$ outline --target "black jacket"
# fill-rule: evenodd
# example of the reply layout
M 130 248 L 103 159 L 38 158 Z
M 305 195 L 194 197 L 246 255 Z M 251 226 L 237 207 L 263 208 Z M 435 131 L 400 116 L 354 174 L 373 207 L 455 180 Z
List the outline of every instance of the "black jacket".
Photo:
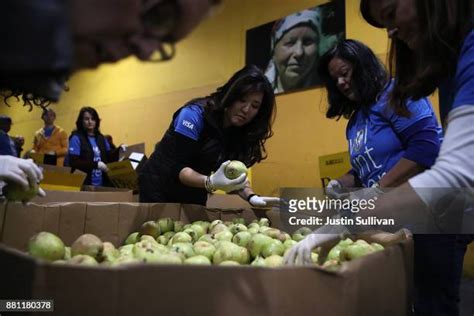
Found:
M 150 158 L 141 170 L 139 177 L 140 193 L 140 202 L 184 203 L 205 205 L 207 200 L 207 191 L 203 188 L 194 188 L 183 185 L 179 179 L 179 172 L 185 167 L 189 167 L 198 172 L 205 175 L 210 175 L 212 171 L 217 170 L 221 163 L 230 158 L 227 148 L 229 131 L 225 132 L 219 124 L 220 120 L 206 111 L 203 112 L 203 128 L 197 141 L 175 132 L 172 124 L 183 107 L 174 113 L 172 122 L 162 139 L 156 146 Z
M 73 155 L 69 155 L 69 161 L 71 168 L 71 172 L 77 169 L 85 172 L 87 176 L 83 184 L 86 185 L 91 185 L 91 177 L 93 169 L 97 169 L 97 162 L 94 162 L 94 155 L 92 147 L 89 141 L 87 136 L 83 133 L 75 131 L 70 136 L 69 140 L 75 135 L 79 137 L 81 145 L 80 146 L 80 156 Z M 96 143 L 100 150 L 101 154 L 101 161 L 105 163 L 113 162 L 118 160 L 118 150 L 114 150 L 106 151 L 106 141 L 103 135 L 99 133 L 96 136 Z M 103 172 L 103 186 L 111 186 L 110 180 L 105 172 Z

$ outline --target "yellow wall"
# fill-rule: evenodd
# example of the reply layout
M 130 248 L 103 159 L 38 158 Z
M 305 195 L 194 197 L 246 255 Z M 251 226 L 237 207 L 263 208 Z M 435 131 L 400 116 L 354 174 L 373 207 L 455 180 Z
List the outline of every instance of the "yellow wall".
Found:
M 51 107 L 57 111 L 57 123 L 69 132 L 74 128 L 74 124 L 79 108 L 85 105 L 91 105 L 97 109 L 102 119 L 101 132 L 113 135 L 116 144 L 123 143 L 132 144 L 145 141 L 148 155 L 152 152 L 154 144 L 159 140 L 169 124 L 172 113 L 185 102 L 194 97 L 206 95 L 228 79 L 235 71 L 245 64 L 245 31 L 249 29 L 303 9 L 321 4 L 328 1 L 252 0 L 226 0 L 223 10 L 216 16 L 206 21 L 188 38 L 177 45 L 177 57 L 170 62 L 154 64 L 137 62 L 133 57 L 114 65 L 105 65 L 96 70 L 77 73 L 69 81 L 70 91 L 63 94 L 61 102 Z M 326 101 L 323 89 L 319 88 L 310 90 L 278 96 L 277 101 L 278 112 L 274 128 L 275 136 L 267 142 L 268 159 L 253 168 L 254 189 L 261 194 L 276 194 L 279 187 L 287 186 L 298 187 L 320 186 L 318 163 L 319 156 L 347 150 L 344 134 L 345 121 L 336 122 L 324 118 Z M 346 25 L 347 37 L 364 41 L 384 60 L 387 47 L 386 33 L 370 26 L 362 20 L 358 11 L 359 0 L 346 0 Z M 15 103 L 12 107 L 0 106 L 0 113 L 9 114 L 14 122 L 10 135 L 23 135 L 26 140 L 25 150 L 31 144 L 34 131 L 42 127 L 39 108 L 30 112 Z

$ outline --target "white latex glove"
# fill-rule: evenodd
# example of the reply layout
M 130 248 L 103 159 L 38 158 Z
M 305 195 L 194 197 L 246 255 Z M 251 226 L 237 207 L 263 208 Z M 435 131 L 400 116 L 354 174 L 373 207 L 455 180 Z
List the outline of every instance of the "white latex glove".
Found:
M 245 187 L 247 180 L 246 174 L 242 174 L 237 178 L 232 180 L 227 178 L 224 173 L 225 167 L 231 162 L 229 160 L 222 163 L 218 170 L 213 174 L 209 176 L 209 183 L 212 189 L 225 191 L 226 193 L 236 191 L 241 189 Z
M 125 152 L 127 150 L 128 146 L 129 145 L 124 144 L 120 144 L 122 145 L 119 145 L 119 150 L 123 152 Z
M 97 164 L 98 169 L 99 169 L 104 172 L 108 172 L 109 170 L 107 166 L 104 162 L 100 161 Z
M 249 203 L 253 206 L 258 207 L 262 207 L 274 205 L 278 205 L 280 202 L 280 198 L 276 197 L 268 197 L 262 196 L 254 195 L 249 199 Z
M 284 260 L 285 265 L 310 265 L 314 264 L 311 258 L 311 253 L 314 248 L 322 246 L 324 243 L 324 247 L 330 249 L 340 240 L 340 234 L 316 233 L 316 231 L 306 236 L 303 240 L 302 240 L 292 247 L 289 252 L 285 255 Z M 323 256 L 326 257 L 327 253 Z
M 52 155 L 56 155 L 56 152 L 54 151 L 50 151 L 45 154 Z
M 380 188 L 376 187 L 371 187 L 369 188 L 365 188 L 355 191 L 351 192 L 349 195 L 349 199 L 352 200 L 368 200 L 375 199 L 380 195 L 384 193 Z
M 0 179 L 3 180 L 17 183 L 23 186 L 26 191 L 29 187 L 29 183 L 39 183 L 43 178 L 42 172 L 39 167 L 35 164 L 31 158 L 26 160 L 11 156 L 4 156 L 3 154 L 0 158 Z
M 346 197 L 347 195 L 346 193 L 342 193 L 343 188 L 344 188 L 342 184 L 337 180 L 331 180 L 326 187 L 326 194 L 329 198 L 334 199 L 341 199 Z

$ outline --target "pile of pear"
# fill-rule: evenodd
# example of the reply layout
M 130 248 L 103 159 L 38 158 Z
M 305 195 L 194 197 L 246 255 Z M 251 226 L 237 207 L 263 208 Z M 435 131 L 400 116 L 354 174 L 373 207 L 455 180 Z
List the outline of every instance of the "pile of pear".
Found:
M 125 240 L 123 245 L 117 248 L 110 242 L 104 242 L 98 237 L 92 234 L 84 234 L 75 240 L 70 247 L 65 245 L 59 237 L 49 232 L 40 232 L 31 238 L 28 245 L 28 253 L 37 258 L 58 264 L 74 264 L 94 266 L 99 265 L 113 267 L 128 264 L 138 264 L 142 263 L 163 264 L 218 265 L 236 266 L 245 265 L 265 267 L 278 267 L 283 265 L 283 257 L 291 248 L 312 231 L 308 227 L 303 227 L 295 231 L 292 235 L 275 228 L 271 228 L 268 218 L 261 218 L 245 226 L 243 218 L 236 218 L 232 221 L 215 220 L 211 222 L 201 221 L 185 224 L 181 221 L 175 221 L 170 218 L 163 218 L 153 221 L 148 221 L 142 224 L 138 231 L 131 233 Z M 338 268 L 342 263 L 384 249 L 380 244 L 370 244 L 363 240 L 352 241 L 348 238 L 338 243 L 329 253 L 325 261 L 321 266 L 332 270 Z M 314 264 L 318 264 L 318 249 L 314 249 L 311 257 Z

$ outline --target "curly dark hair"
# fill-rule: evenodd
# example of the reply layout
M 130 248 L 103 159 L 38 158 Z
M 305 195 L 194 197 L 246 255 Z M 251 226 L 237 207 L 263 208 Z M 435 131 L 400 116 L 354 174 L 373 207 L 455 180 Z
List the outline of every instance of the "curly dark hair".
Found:
M 388 81 L 388 74 L 380 60 L 375 55 L 371 49 L 362 43 L 355 40 L 347 39 L 338 43 L 324 54 L 320 59 L 318 67 L 318 73 L 328 92 L 328 101 L 329 105 L 326 113 L 326 117 L 339 119 L 343 117 L 347 119 L 358 109 L 364 107 L 370 107 L 376 100 L 379 95 L 384 89 Z M 341 93 L 337 87 L 337 82 L 329 74 L 328 66 L 333 58 L 340 58 L 350 63 L 353 68 L 351 82 L 354 91 L 358 98 L 357 102 L 348 99 L 345 95 Z
M 76 130 L 72 133 L 78 132 L 87 135 L 87 132 L 83 125 L 83 118 L 86 112 L 89 113 L 96 122 L 96 125 L 94 130 L 94 134 L 96 135 L 101 134 L 100 129 L 100 119 L 97 111 L 93 108 L 89 106 L 86 106 L 81 108 L 78 116 L 76 120 Z
M 417 20 L 419 26 L 421 43 L 416 50 L 412 50 L 402 41 L 396 38 L 392 38 L 389 56 L 389 64 L 390 72 L 394 78 L 395 84 L 390 98 L 391 105 L 396 106 L 405 103 L 408 98 L 418 99 L 432 94 L 444 79 L 455 74 L 457 62 L 464 39 L 473 26 L 472 20 L 474 16 L 473 12 L 474 6 L 472 0 L 458 0 L 454 1 L 438 0 L 416 0 Z M 373 18 L 370 13 L 371 0 L 361 0 L 360 10 L 363 17 L 369 24 L 379 28 L 385 27 Z
M 215 119 L 219 124 L 223 123 L 225 109 L 229 107 L 243 96 L 255 92 L 263 92 L 263 97 L 261 105 L 257 114 L 251 122 L 241 127 L 236 127 L 231 129 L 230 134 L 228 153 L 229 155 L 228 159 L 233 159 L 242 161 L 249 167 L 262 160 L 266 159 L 265 141 L 273 135 L 272 127 L 276 114 L 275 98 L 273 90 L 268 80 L 260 69 L 254 65 L 248 65 L 237 72 L 222 86 L 218 88 L 214 93 L 204 98 L 192 100 L 188 103 L 199 103 L 204 104 L 206 113 Z

